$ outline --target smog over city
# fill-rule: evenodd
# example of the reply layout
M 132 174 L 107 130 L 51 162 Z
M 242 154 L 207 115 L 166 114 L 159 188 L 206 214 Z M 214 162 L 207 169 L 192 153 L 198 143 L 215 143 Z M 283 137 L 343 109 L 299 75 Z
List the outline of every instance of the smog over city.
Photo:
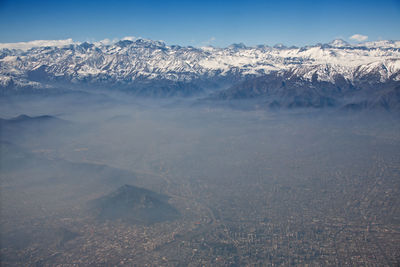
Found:
M 349 14 L 364 2 L 351 2 L 348 7 L 343 0 L 336 4 L 284 1 L 288 8 L 287 14 L 283 5 L 250 0 L 247 5 L 236 1 L 189 3 L 174 1 L 142 3 L 117 1 L 116 6 L 101 0 L 96 8 L 88 4 L 40 1 L 35 5 L 27 1 L 0 3 L 0 112 L 0 266 L 398 266 L 400 262 L 400 40 L 399 30 L 391 30 L 400 19 L 400 6 L 394 1 L 383 1 L 380 5 L 367 0 L 361 10 L 371 16 L 370 28 L 356 24 L 357 17 L 335 23 L 337 14 Z M 326 24 L 326 30 L 318 27 L 307 18 L 292 18 L 297 12 Z M 65 14 L 76 15 L 76 22 L 60 22 L 56 18 L 65 19 Z M 292 26 L 299 31 L 287 39 Z M 99 18 L 110 14 L 108 25 Z M 281 24 L 270 25 L 272 18 Z

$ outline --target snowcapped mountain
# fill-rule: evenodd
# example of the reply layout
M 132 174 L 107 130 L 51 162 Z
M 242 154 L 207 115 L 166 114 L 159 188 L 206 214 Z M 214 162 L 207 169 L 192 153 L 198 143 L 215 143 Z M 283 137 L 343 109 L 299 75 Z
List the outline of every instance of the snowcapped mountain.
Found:
M 285 47 L 284 45 L 247 47 L 242 44 L 235 44 L 225 48 L 203 47 L 199 48 L 168 45 L 162 42 L 142 39 L 133 40 L 122 40 L 112 44 L 96 43 L 75 43 L 70 40 L 49 42 L 36 42 L 36 46 L 12 44 L 0 44 L 0 87 L 3 94 L 17 92 L 22 89 L 53 88 L 59 87 L 66 88 L 100 88 L 121 89 L 144 95 L 189 95 L 201 92 L 233 87 L 252 79 L 269 76 L 281 77 L 284 81 L 293 78 L 302 83 L 316 83 L 336 85 L 339 81 L 353 87 L 400 81 L 400 41 L 385 41 L 369 42 L 353 45 L 341 40 L 335 40 L 331 43 L 302 47 Z

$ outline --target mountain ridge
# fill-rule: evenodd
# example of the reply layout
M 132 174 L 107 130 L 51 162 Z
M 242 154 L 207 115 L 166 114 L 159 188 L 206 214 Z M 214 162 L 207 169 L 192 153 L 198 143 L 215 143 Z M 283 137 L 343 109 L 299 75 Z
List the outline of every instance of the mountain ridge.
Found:
M 226 90 L 260 77 L 274 76 L 285 81 L 296 80 L 304 84 L 306 88 L 313 88 L 315 83 L 324 84 L 323 92 L 328 87 L 338 87 L 338 85 L 355 88 L 362 91 L 380 84 L 400 83 L 400 41 L 380 41 L 351 44 L 339 39 L 326 44 L 319 44 L 301 47 L 287 47 L 283 45 L 270 46 L 262 45 L 251 47 L 242 44 L 234 44 L 225 48 L 166 45 L 164 42 L 141 39 L 135 40 L 121 40 L 112 44 L 96 43 L 69 43 L 65 45 L 37 46 L 25 50 L 8 48 L 3 44 L 0 49 L 0 95 L 30 92 L 40 92 L 40 89 L 65 88 L 69 89 L 86 88 L 91 90 L 100 88 L 125 91 L 136 95 L 152 97 L 189 96 L 214 93 L 221 90 Z

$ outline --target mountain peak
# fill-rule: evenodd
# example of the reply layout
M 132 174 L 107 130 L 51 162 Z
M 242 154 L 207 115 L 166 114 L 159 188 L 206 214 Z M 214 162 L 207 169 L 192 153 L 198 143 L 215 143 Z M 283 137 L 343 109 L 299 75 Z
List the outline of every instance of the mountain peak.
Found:
M 245 49 L 248 47 L 243 43 L 235 43 L 231 45 L 227 48 L 236 49 Z
M 342 39 L 336 39 L 334 40 L 329 43 L 328 44 L 333 47 L 340 47 L 349 46 L 350 44 Z
M 146 189 L 130 185 L 123 185 L 111 194 L 105 196 L 92 201 L 92 210 L 99 220 L 121 220 L 129 223 L 148 224 L 176 219 L 179 215 L 179 212 L 167 202 L 168 197 Z
M 280 43 L 276 44 L 272 47 L 274 48 L 279 49 L 286 49 L 287 48 L 284 44 Z
M 120 47 L 123 48 L 128 46 L 134 43 L 133 41 L 129 40 L 121 40 L 116 43 L 115 44 L 115 45 Z

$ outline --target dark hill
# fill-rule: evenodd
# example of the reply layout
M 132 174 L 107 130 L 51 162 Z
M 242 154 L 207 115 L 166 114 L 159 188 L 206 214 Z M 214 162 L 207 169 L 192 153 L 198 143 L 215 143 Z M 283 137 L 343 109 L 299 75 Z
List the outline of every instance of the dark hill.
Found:
M 28 115 L 23 114 L 16 117 L 8 119 L 0 118 L 0 125 L 3 129 L 12 130 L 18 129 L 18 130 L 30 128 L 31 129 L 38 129 L 52 125 L 53 126 L 59 126 L 67 124 L 67 121 L 58 118 L 53 116 L 47 115 L 45 115 L 33 117 L 28 116 Z
M 23 114 L 16 117 L 8 119 L 4 119 L 0 118 L 0 123 L 5 124 L 27 123 L 40 123 L 53 121 L 57 121 L 61 122 L 62 120 L 50 115 L 45 115 L 33 117 L 28 116 L 28 115 Z
M 101 220 L 121 220 L 129 223 L 142 224 L 150 224 L 165 221 L 173 220 L 179 217 L 179 212 L 167 202 L 168 197 L 143 188 L 136 187 L 131 185 L 124 185 L 111 194 L 92 201 L 91 206 L 96 217 Z
M 58 133 L 65 133 L 68 127 L 71 126 L 71 122 L 52 116 L 48 115 L 37 116 L 33 117 L 24 114 L 13 118 L 8 119 L 0 118 L 0 139 L 3 141 L 10 141 L 16 143 L 20 143 L 21 140 L 28 140 L 28 139 L 32 141 L 32 137 L 35 137 L 42 136 L 40 137 L 56 135 Z

